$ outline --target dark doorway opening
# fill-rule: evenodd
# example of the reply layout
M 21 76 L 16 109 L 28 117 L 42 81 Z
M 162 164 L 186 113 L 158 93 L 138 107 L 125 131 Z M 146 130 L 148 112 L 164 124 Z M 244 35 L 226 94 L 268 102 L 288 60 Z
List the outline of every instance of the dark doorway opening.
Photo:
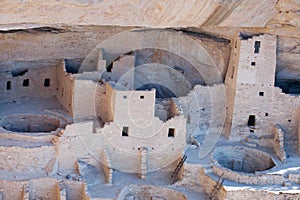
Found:
M 6 90 L 11 90 L 11 81 L 7 81 L 6 84 Z
M 255 126 L 255 115 L 249 115 L 248 122 L 248 126 Z
M 50 80 L 51 79 L 48 78 L 44 79 L 44 87 L 50 87 Z

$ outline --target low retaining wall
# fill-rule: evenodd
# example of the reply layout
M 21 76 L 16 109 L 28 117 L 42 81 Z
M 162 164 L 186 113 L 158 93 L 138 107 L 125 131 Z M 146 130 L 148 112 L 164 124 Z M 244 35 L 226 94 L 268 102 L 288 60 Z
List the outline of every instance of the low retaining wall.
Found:
M 266 185 L 283 184 L 284 182 L 284 178 L 282 175 L 270 174 L 258 174 L 260 175 L 254 174 L 250 174 L 239 172 L 235 172 L 231 170 L 218 166 L 213 166 L 213 173 L 219 176 L 223 175 L 222 178 L 225 178 L 239 183 L 255 185 Z

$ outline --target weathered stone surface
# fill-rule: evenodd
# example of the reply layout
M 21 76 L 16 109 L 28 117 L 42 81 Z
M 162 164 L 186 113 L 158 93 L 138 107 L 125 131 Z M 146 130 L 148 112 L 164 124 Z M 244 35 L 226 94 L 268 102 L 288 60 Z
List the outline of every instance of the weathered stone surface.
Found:
M 299 192 L 294 185 L 299 183 L 299 158 L 296 154 L 296 149 L 300 150 L 299 106 L 300 82 L 300 11 L 300 0 L 154 0 L 150 1 L 132 0 L 18 0 L 14 1 L 0 0 L 0 120 L 4 120 L 6 115 L 16 112 L 24 114 L 14 119 L 5 127 L 0 128 L 0 178 L 15 181 L 0 181 L 0 199 L 64 199 L 91 199 L 87 196 L 111 199 L 132 199 L 136 197 L 143 199 L 198 199 L 206 194 L 208 198 L 231 199 L 299 199 Z M 44 120 L 47 126 L 55 124 L 45 118 L 41 118 L 40 111 L 56 116 L 67 125 L 65 130 L 61 125 L 57 130 L 46 133 L 31 130 L 37 127 L 35 121 Z M 162 87 L 156 88 L 161 97 L 170 97 L 165 93 L 175 93 L 178 98 L 156 100 L 153 91 L 118 91 L 118 84 L 130 90 L 138 88 L 144 90 L 150 89 L 160 83 Z M 178 170 L 183 174 L 182 181 L 172 186 L 173 191 L 163 187 L 169 187 L 169 176 Z M 212 162 L 207 155 L 215 146 L 220 146 L 218 154 Z M 27 123 L 23 115 L 27 112 L 32 112 L 37 119 Z M 183 154 L 189 156 L 182 169 L 177 163 Z M 185 149 L 186 142 L 196 144 L 200 149 L 195 148 Z M 127 187 L 131 183 L 154 184 L 160 187 L 131 185 Z M 137 173 L 144 180 L 140 181 L 125 172 Z M 298 96 L 285 94 L 277 86 L 282 86 L 285 93 L 298 92 Z M 250 116 L 254 117 L 254 125 L 246 125 Z M 247 149 L 237 142 L 241 139 L 242 143 L 253 147 Z M 224 127 L 227 131 L 228 140 L 222 137 Z M 274 123 L 283 128 L 274 132 Z M 100 73 L 107 75 L 107 79 L 97 77 Z M 280 163 L 277 156 L 282 160 L 286 159 L 287 163 Z M 234 150 L 229 145 L 239 145 Z M 106 81 L 113 85 L 108 87 Z
M 164 1 L 156 0 L 151 1 L 123 0 L 113 1 L 107 0 L 95 1 L 75 0 L 59 1 L 51 0 L 46 2 L 41 0 L 26 0 L 14 1 L 4 0 L 0 2 L 1 9 L 0 12 L 1 17 L 0 22 L 3 28 L 9 28 L 18 24 L 24 27 L 29 26 L 47 24 L 94 25 L 142 26 L 145 27 L 198 27 L 204 25 L 216 25 L 228 27 L 264 27 L 267 22 L 278 12 L 276 6 L 276 0 L 254 0 L 250 1 L 230 0 L 201 0 L 203 1 L 195 0 L 178 1 L 168 0 Z

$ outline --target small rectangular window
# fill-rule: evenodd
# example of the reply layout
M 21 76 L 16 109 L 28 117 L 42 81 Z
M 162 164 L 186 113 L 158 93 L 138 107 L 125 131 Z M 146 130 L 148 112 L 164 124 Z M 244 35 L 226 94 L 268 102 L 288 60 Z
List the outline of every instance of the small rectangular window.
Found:
M 129 133 L 129 127 L 125 127 L 125 125 L 122 130 L 122 136 L 128 137 Z
M 44 79 L 44 87 L 50 87 L 50 80 L 51 79 L 48 78 Z
M 169 128 L 168 133 L 168 137 L 175 137 L 175 129 L 173 128 Z
M 125 95 L 124 94 L 123 99 L 127 99 L 127 96 Z
M 140 99 L 144 99 L 144 98 L 143 94 L 141 97 L 140 95 Z
M 255 66 L 256 64 L 256 62 L 251 62 L 251 66 Z
M 265 116 L 268 116 L 270 114 L 266 113 L 265 112 Z
M 264 96 L 264 92 L 259 92 L 259 96 Z
M 29 79 L 24 79 L 23 81 L 23 85 L 24 87 L 28 87 L 29 85 Z
M 11 90 L 11 81 L 7 81 L 6 84 L 6 90 Z
M 261 42 L 259 41 L 255 41 L 254 47 L 255 49 L 254 48 L 254 53 L 259 53 L 260 49 Z

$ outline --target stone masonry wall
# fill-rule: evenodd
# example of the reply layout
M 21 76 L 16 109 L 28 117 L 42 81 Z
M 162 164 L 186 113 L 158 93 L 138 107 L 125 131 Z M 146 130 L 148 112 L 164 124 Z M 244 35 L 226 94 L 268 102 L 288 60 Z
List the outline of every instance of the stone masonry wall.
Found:
M 214 165 L 213 170 L 216 175 L 221 176 L 224 178 L 231 180 L 235 182 L 246 184 L 261 185 L 272 185 L 283 184 L 284 182 L 284 178 L 282 175 L 270 174 L 261 174 L 257 175 L 253 174 L 253 175 L 243 173 L 235 172 L 231 170 L 221 167 L 215 167 Z
M 230 94 L 230 89 L 226 91 L 233 104 L 227 104 L 233 107 L 230 139 L 238 141 L 252 135 L 259 138 L 256 142 L 262 146 L 273 146 L 272 140 L 266 140 L 262 138 L 272 138 L 274 134 L 273 124 L 279 124 L 285 133 L 285 145 L 288 151 L 294 151 L 297 147 L 297 130 L 298 110 L 300 103 L 299 97 L 281 93 L 281 89 L 274 87 L 275 72 L 276 66 L 276 36 L 270 35 L 261 35 L 248 38 L 241 37 L 237 42 L 236 46 L 240 51 L 236 53 L 236 60 L 231 62 L 229 69 L 233 74 L 232 78 L 236 76 L 236 80 L 231 80 L 227 73 L 226 82 L 226 87 L 236 91 Z M 248 121 L 251 116 L 256 120 L 254 126 L 248 126 Z M 230 123 L 226 124 L 226 128 L 230 127 Z M 233 94 L 235 98 L 230 98 Z
M 52 97 L 56 95 L 57 81 L 56 70 L 56 66 L 51 66 L 40 68 L 32 68 L 31 69 L 29 65 L 27 68 L 23 67 L 23 68 L 12 69 L 8 72 L 4 72 L 0 73 L 0 102 L 8 102 L 19 99 L 26 98 L 33 98 L 38 97 L 47 98 Z M 46 79 L 49 79 L 49 86 L 45 86 L 44 83 Z M 21 73 L 22 72 L 25 74 L 16 76 L 18 75 L 13 76 L 12 74 Z
M 3 178 L 12 179 L 15 175 L 15 178 L 19 178 L 31 176 L 45 176 L 46 174 L 45 168 L 55 155 L 56 153 L 54 146 L 42 146 L 44 147 L 34 148 L 8 147 L 0 147 L 0 167 L 2 171 L 1 176 Z
M 226 103 L 225 89 L 224 85 L 220 84 L 221 85 L 206 86 L 196 85 L 194 88 L 187 96 L 178 98 L 178 101 L 184 115 L 187 119 L 187 141 L 191 141 L 191 136 L 207 135 L 209 132 L 209 130 L 213 130 L 215 128 L 219 128 L 219 133 L 221 133 L 223 128 L 223 124 L 225 120 L 225 101 Z
M 281 129 L 279 125 L 275 125 L 274 128 L 274 139 L 273 137 L 274 145 L 274 150 L 279 159 L 284 162 L 286 161 L 286 157 L 284 145 L 284 135 L 285 135 L 283 131 Z
M 26 181 L 14 181 L 0 180 L 0 188 L 2 189 L 4 196 L 3 194 L 3 199 L 23 199 L 23 188 L 27 186 L 25 185 L 28 185 L 28 182 Z
M 105 180 L 106 178 L 105 182 L 109 184 L 112 184 L 113 178 L 113 170 L 111 169 L 111 165 L 110 161 L 109 156 L 106 149 L 103 149 L 100 154 L 101 154 L 101 163 L 105 176 Z
M 177 117 L 169 120 L 165 123 L 162 122 L 156 126 L 162 128 L 154 132 L 152 137 L 144 137 L 142 138 L 131 136 L 129 132 L 129 136 L 122 136 L 122 129 L 120 129 L 120 125 L 113 122 L 105 125 L 103 129 L 99 129 L 99 132 L 102 136 L 103 145 L 107 148 L 108 153 L 110 156 L 112 168 L 129 172 L 134 172 L 138 173 L 138 171 L 140 164 L 140 155 L 139 151 L 146 147 L 147 151 L 146 153 L 147 161 L 147 171 L 151 171 L 159 169 L 165 167 L 174 162 L 177 158 L 181 157 L 185 147 L 185 119 L 181 117 Z M 168 137 L 168 128 L 171 127 L 175 129 L 175 137 Z M 154 131 L 155 130 L 149 129 L 150 130 Z
M 274 76 L 275 78 L 276 54 L 276 37 L 269 35 L 261 35 L 259 36 L 254 36 L 248 39 L 242 37 L 236 40 L 235 49 L 240 51 L 234 52 L 234 56 L 230 66 L 229 67 L 229 72 L 233 74 L 231 76 L 227 75 L 226 79 L 227 87 L 234 89 L 236 94 L 228 94 L 229 98 L 234 103 L 227 106 L 234 106 L 227 109 L 233 109 L 232 116 L 231 130 L 230 139 L 235 140 L 240 140 L 246 135 L 248 135 L 250 131 L 247 125 L 249 115 L 254 115 L 259 117 L 259 126 L 267 127 L 262 132 L 266 132 L 270 134 L 274 129 L 264 122 L 270 118 L 268 114 L 272 111 Z M 254 132 L 260 135 L 259 131 L 263 129 L 259 129 Z M 233 99 L 230 95 L 234 95 Z
M 76 79 L 74 84 L 73 103 L 73 118 L 76 120 L 96 119 L 96 108 L 95 99 L 97 83 L 91 80 L 84 80 Z
M 72 78 L 71 74 L 68 74 L 65 69 L 65 63 L 63 60 L 58 64 L 57 69 L 57 88 L 56 97 L 63 107 L 72 115 L 73 115 L 73 94 L 74 82 L 74 78 Z
M 30 180 L 29 185 L 29 198 L 32 199 L 41 199 L 54 200 L 58 200 L 60 196 L 59 187 L 58 181 L 56 179 L 48 178 L 44 178 L 42 179 L 38 179 Z
M 201 168 L 199 174 L 199 182 L 202 187 L 203 187 L 205 195 L 210 195 L 213 191 L 215 186 L 217 185 L 217 181 L 212 178 L 206 174 L 205 169 Z M 225 199 L 226 193 L 223 186 L 221 188 L 216 195 L 217 199 Z
M 226 192 L 226 200 L 231 200 L 250 199 L 274 199 L 278 200 L 295 199 L 299 199 L 299 197 L 300 197 L 298 193 L 286 193 L 282 192 L 278 193 L 271 192 L 260 190 L 229 190 L 227 191 Z
M 97 118 L 101 120 L 103 122 L 101 123 L 112 122 L 114 119 L 114 110 L 113 103 L 114 89 L 109 85 L 111 84 L 99 84 L 96 89 L 95 104 L 96 108 L 96 112 Z

